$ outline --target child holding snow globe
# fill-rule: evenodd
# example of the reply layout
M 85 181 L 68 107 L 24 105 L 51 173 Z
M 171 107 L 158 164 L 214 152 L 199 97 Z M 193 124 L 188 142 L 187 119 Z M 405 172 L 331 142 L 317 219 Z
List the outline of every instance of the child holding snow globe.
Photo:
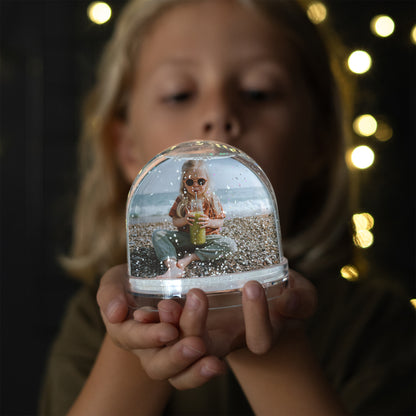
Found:
M 413 315 L 407 301 L 369 282 L 352 284 L 339 278 L 339 268 L 351 261 L 347 170 L 345 164 L 344 117 L 339 87 L 320 30 L 309 21 L 303 8 L 295 0 L 133 0 L 125 7 L 101 62 L 97 82 L 87 102 L 82 139 L 83 175 L 76 213 L 73 249 L 65 264 L 68 271 L 86 282 L 70 304 L 50 356 L 39 414 L 99 415 L 220 414 L 340 415 L 347 411 L 357 414 L 412 413 L 414 372 Z M 139 170 L 159 152 L 182 141 L 197 139 L 216 140 L 240 148 L 263 168 L 275 190 L 279 206 L 284 251 L 291 267 L 305 275 L 290 271 L 289 285 L 282 295 L 268 302 L 262 285 L 252 280 L 242 287 L 242 322 L 234 326 L 225 320 L 209 321 L 207 294 L 198 289 L 189 290 L 183 307 L 171 299 L 159 302 L 157 316 L 144 323 L 138 309 L 132 317 L 125 291 L 126 257 L 125 206 L 128 191 Z M 188 180 L 208 179 L 202 170 Z M 178 217 L 185 227 L 185 217 Z

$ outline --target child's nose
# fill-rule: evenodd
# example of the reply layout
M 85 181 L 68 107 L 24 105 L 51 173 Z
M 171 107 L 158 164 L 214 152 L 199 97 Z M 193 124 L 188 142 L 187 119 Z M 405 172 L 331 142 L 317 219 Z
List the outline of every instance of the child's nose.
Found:
M 220 92 L 214 94 L 207 100 L 203 109 L 201 117 L 200 132 L 201 136 L 208 140 L 221 140 L 226 141 L 236 139 L 241 133 L 241 121 L 237 111 L 230 98 L 229 99 L 225 93 L 218 93 Z

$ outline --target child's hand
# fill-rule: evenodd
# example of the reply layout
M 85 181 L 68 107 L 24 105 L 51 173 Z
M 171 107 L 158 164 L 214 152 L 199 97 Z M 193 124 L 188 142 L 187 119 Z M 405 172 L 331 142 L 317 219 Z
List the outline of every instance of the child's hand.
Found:
M 159 303 L 159 313 L 153 313 L 141 309 L 134 312 L 134 321 L 127 316 L 127 298 L 125 294 L 126 268 L 118 266 L 106 273 L 103 277 L 97 297 L 108 332 L 116 344 L 134 353 L 141 361 L 143 367 L 150 377 L 157 379 L 168 379 L 175 388 L 182 389 L 197 387 L 225 370 L 225 364 L 220 360 L 233 350 L 246 346 L 252 353 L 261 354 L 267 352 L 278 339 L 280 331 L 286 326 L 292 327 L 313 314 L 316 304 L 316 294 L 312 284 L 298 274 L 291 271 L 289 288 L 280 296 L 272 301 L 267 302 L 263 288 L 256 282 L 248 282 L 243 288 L 243 315 L 240 308 L 211 311 L 208 315 L 208 301 L 206 296 L 200 289 L 193 289 L 188 293 L 186 302 L 183 308 L 174 300 L 164 300 Z
M 129 312 L 129 300 L 126 288 L 127 276 L 126 264 L 111 269 L 102 277 L 97 294 L 97 301 L 99 305 L 102 317 L 108 333 L 116 345 L 134 354 L 139 358 L 144 369 L 151 378 L 162 380 L 177 376 L 180 384 L 180 375 L 185 368 L 192 376 L 192 387 L 203 384 L 211 378 L 225 371 L 225 364 L 218 357 L 208 356 L 204 340 L 192 334 L 200 333 L 201 322 L 205 322 L 207 307 L 202 307 L 189 317 L 189 301 L 184 315 L 185 319 L 181 333 L 177 326 L 180 319 L 181 308 L 177 302 L 168 300 L 159 302 L 159 313 L 136 309 L 135 314 L 140 319 L 134 320 Z
M 232 351 L 246 346 L 250 351 L 256 354 L 264 354 L 278 341 L 279 335 L 283 329 L 295 329 L 300 325 L 301 321 L 309 317 L 314 313 L 316 305 L 316 295 L 315 290 L 311 283 L 295 272 L 291 272 L 289 288 L 280 296 L 272 301 L 267 302 L 263 288 L 258 282 L 249 282 L 244 286 L 243 295 L 243 315 L 240 308 L 211 311 L 208 315 L 208 301 L 206 295 L 198 289 L 194 289 L 188 293 L 184 308 L 172 300 L 162 301 L 159 305 L 159 312 L 160 322 L 176 323 L 183 339 L 197 337 L 202 340 L 206 352 L 202 359 L 198 359 L 188 367 L 182 367 L 174 360 L 170 360 L 167 354 L 162 354 L 163 348 L 150 353 L 153 361 L 148 361 L 145 368 L 150 376 L 160 373 L 161 364 L 160 357 L 166 357 L 163 361 L 163 373 L 173 386 L 179 389 L 186 389 L 196 387 L 204 383 L 214 376 L 221 373 L 221 362 L 214 359 L 224 357 Z M 149 313 L 139 309 L 134 314 L 134 318 L 142 323 L 153 320 Z
M 110 336 L 117 345 L 126 349 L 137 348 L 145 348 L 165 345 L 166 343 L 178 339 L 179 333 L 176 327 L 167 323 L 158 323 L 143 325 L 133 320 L 129 308 L 129 295 L 126 287 L 127 283 L 127 265 L 120 265 L 114 267 L 105 273 L 101 280 L 97 295 L 97 300 L 104 323 Z
M 201 214 L 198 220 L 198 224 L 199 224 L 201 228 L 205 228 L 209 227 L 211 223 L 211 219 L 205 214 Z
M 194 214 L 189 212 L 188 212 L 185 217 L 186 221 L 186 224 L 191 225 L 194 223 L 195 219 Z

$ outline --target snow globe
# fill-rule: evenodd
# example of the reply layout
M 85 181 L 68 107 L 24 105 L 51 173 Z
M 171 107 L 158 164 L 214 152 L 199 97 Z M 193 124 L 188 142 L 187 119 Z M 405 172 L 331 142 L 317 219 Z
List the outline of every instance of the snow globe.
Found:
M 155 309 L 161 299 L 175 299 L 179 302 L 184 302 L 187 292 L 193 288 L 199 288 L 207 294 L 210 309 L 228 308 L 241 305 L 241 289 L 247 281 L 256 280 L 262 284 L 269 299 L 278 296 L 288 283 L 288 262 L 283 255 L 277 203 L 273 189 L 265 173 L 253 159 L 237 148 L 220 142 L 199 140 L 186 142 L 170 147 L 150 160 L 138 174 L 131 187 L 127 202 L 126 224 L 128 268 L 127 285 L 132 308 L 150 307 Z

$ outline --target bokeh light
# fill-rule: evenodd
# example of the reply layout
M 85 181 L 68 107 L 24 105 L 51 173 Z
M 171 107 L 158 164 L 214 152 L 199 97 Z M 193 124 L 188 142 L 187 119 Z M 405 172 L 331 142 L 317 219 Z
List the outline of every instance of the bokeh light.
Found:
M 371 166 L 374 162 L 375 157 L 373 150 L 369 147 L 365 145 L 361 145 L 353 149 L 350 155 L 350 161 L 355 168 L 362 169 L 366 169 Z
M 410 302 L 415 309 L 416 309 L 416 299 L 411 299 Z
M 105 23 L 111 18 L 112 12 L 111 8 L 107 3 L 103 2 L 93 2 L 88 6 L 87 10 L 87 14 L 89 18 L 93 23 L 98 24 L 100 25 Z
M 317 24 L 321 23 L 326 19 L 327 15 L 327 9 L 325 5 L 321 2 L 317 1 L 310 4 L 307 9 L 307 14 L 309 18 L 313 23 Z
M 371 231 L 367 230 L 358 230 L 353 237 L 353 241 L 356 246 L 362 248 L 366 248 L 370 247 L 373 243 L 374 241 L 374 237 Z
M 378 140 L 382 142 L 385 142 L 391 139 L 393 135 L 393 129 L 387 122 L 381 121 L 378 122 L 377 130 L 374 135 L 374 137 Z
M 342 277 L 350 281 L 355 281 L 359 279 L 359 273 L 357 268 L 353 265 L 346 265 L 342 267 L 340 272 Z
M 374 224 L 374 219 L 372 215 L 368 213 L 357 213 L 353 215 L 352 220 L 356 231 L 366 230 L 370 230 L 373 228 Z
M 368 52 L 361 50 L 357 50 L 352 52 L 348 58 L 347 64 L 350 71 L 356 74 L 362 74 L 368 71 L 371 67 L 372 63 L 372 59 Z
M 395 29 L 395 24 L 391 17 L 390 17 L 386 15 L 378 15 L 373 18 L 370 23 L 370 27 L 372 32 L 377 36 L 382 37 L 387 37 L 393 34 L 393 33 Z
M 364 114 L 356 118 L 353 123 L 353 129 L 355 133 L 361 136 L 367 137 L 372 135 L 377 131 L 377 127 L 378 125 L 376 120 L 372 115 L 368 114 Z
M 412 43 L 416 45 L 416 25 L 414 25 L 411 30 L 410 37 Z

